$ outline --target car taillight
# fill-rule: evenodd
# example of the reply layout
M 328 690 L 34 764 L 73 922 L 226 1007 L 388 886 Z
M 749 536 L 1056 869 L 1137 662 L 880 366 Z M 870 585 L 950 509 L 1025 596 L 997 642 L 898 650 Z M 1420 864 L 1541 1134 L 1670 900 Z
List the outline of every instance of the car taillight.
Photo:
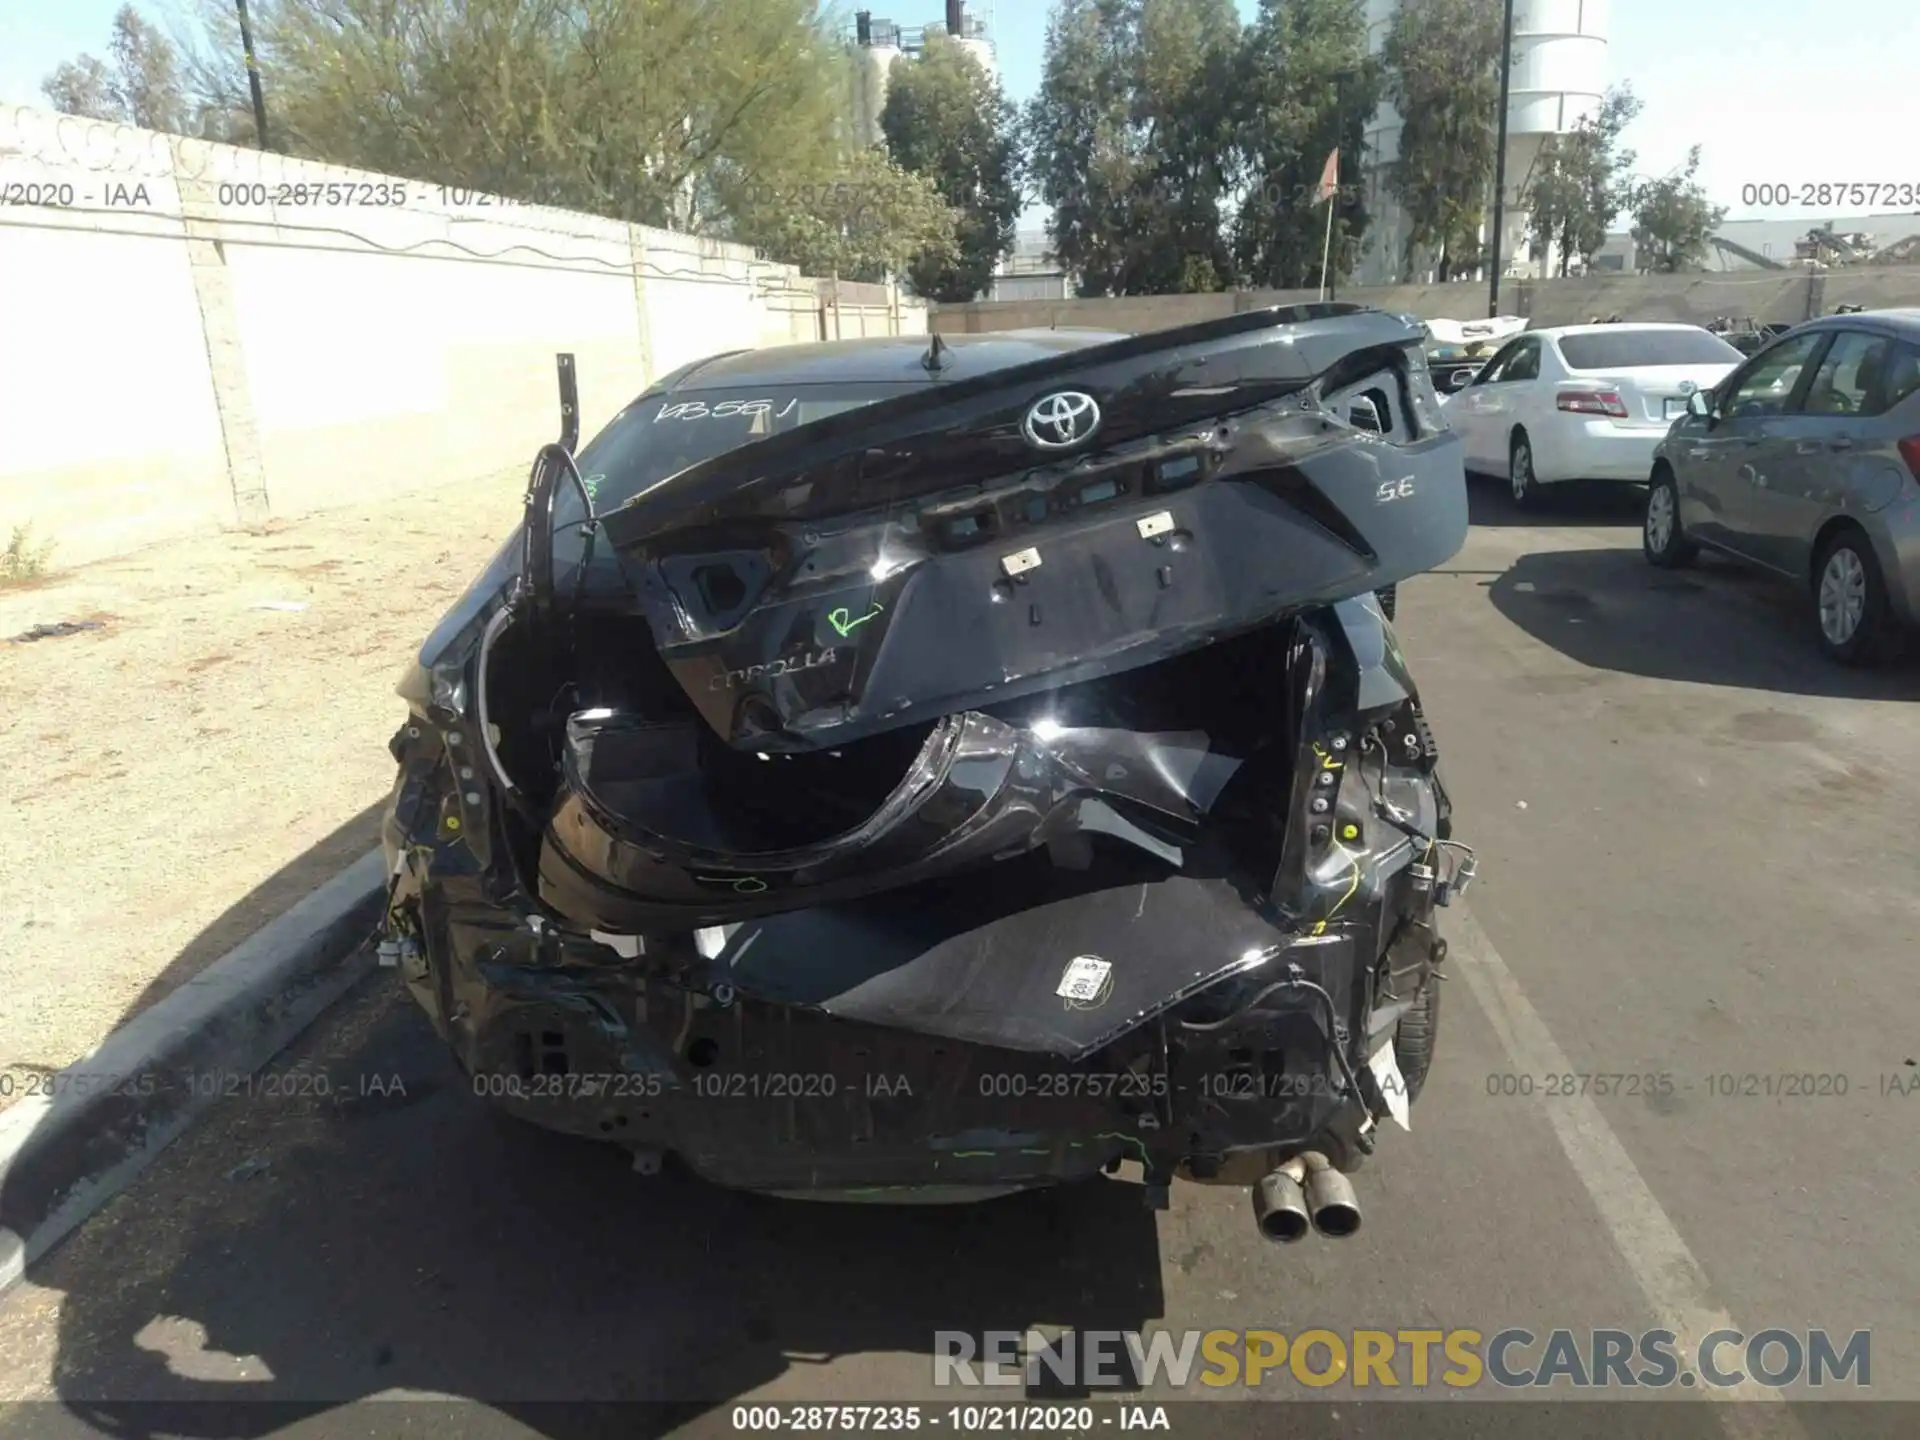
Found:
M 1560 390 L 1557 395 L 1557 407 L 1563 411 L 1604 415 L 1614 418 L 1628 418 L 1628 411 L 1618 392 L 1610 390 Z
M 1903 438 L 1897 442 L 1897 447 L 1902 457 L 1916 480 L 1920 480 L 1920 434 Z

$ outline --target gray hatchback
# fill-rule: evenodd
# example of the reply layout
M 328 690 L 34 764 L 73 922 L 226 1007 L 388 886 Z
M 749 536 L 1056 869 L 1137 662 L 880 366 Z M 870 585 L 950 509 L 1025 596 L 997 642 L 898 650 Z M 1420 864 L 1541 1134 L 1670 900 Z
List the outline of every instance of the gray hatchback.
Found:
M 1892 657 L 1920 618 L 1920 309 L 1901 309 L 1827 316 L 1799 325 L 1758 352 L 1711 391 L 1696 392 L 1655 452 L 1643 531 L 1644 553 L 1655 566 L 1684 566 L 1704 546 L 1783 576 L 1811 593 L 1822 647 L 1841 662 L 1863 665 Z

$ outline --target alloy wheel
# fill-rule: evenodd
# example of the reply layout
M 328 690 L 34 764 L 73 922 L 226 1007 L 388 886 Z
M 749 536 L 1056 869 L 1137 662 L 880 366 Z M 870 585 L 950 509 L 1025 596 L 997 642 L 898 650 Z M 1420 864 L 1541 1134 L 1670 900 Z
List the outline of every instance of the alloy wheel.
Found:
M 1847 645 L 1858 629 L 1866 609 L 1867 583 L 1865 568 L 1859 556 L 1850 546 L 1842 545 L 1831 553 L 1821 577 L 1818 595 L 1819 619 L 1823 634 L 1832 645 Z
M 1514 446 L 1510 463 L 1510 480 L 1512 495 L 1515 501 L 1524 503 L 1530 498 L 1532 486 L 1532 472 L 1530 446 L 1523 441 Z
M 1657 553 L 1664 553 L 1672 537 L 1675 517 L 1674 493 L 1668 484 L 1656 484 L 1650 492 L 1646 520 L 1646 536 L 1650 548 Z

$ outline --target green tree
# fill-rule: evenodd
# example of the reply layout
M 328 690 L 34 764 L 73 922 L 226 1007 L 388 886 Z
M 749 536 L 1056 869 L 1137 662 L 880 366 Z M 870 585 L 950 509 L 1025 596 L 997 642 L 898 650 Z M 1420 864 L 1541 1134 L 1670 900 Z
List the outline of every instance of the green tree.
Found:
M 739 240 L 787 262 L 836 251 L 824 237 L 841 232 L 849 215 L 869 224 L 902 223 L 916 246 L 929 247 L 922 194 L 885 162 L 854 159 L 848 117 L 853 58 L 816 0 L 249 0 L 275 147 L 296 155 L 622 219 Z M 234 10 L 228 0 L 199 0 L 204 43 L 191 55 L 187 69 L 203 113 L 231 129 L 248 111 L 245 68 Z M 840 244 L 852 270 L 870 274 L 875 256 L 900 256 L 902 235 L 875 235 L 869 250 Z M 838 196 L 811 218 L 786 214 L 795 196 Z
M 996 265 L 1013 246 L 1016 221 L 1022 208 L 1021 157 L 1015 130 L 1015 112 L 997 85 L 965 47 L 938 32 L 929 35 L 919 62 L 894 67 L 880 124 L 894 162 L 931 182 L 940 197 L 958 213 L 953 246 L 916 257 L 905 267 L 916 293 L 940 302 L 968 302 L 987 290 Z
M 1368 57 L 1364 0 L 1262 0 L 1260 12 L 1241 46 L 1234 89 L 1238 102 L 1236 144 L 1244 160 L 1243 193 L 1233 229 L 1233 252 L 1240 276 L 1249 285 L 1279 288 L 1317 286 L 1326 238 L 1325 212 L 1316 194 L 1328 153 L 1338 147 L 1342 177 L 1356 175 L 1363 160 L 1366 123 L 1381 98 L 1384 76 L 1378 63 Z M 1332 276 L 1344 278 L 1358 261 L 1369 219 L 1360 186 L 1344 180 L 1335 199 Z
M 1232 279 L 1232 257 L 1224 236 L 1223 211 L 1234 171 L 1232 92 L 1239 26 L 1230 0 L 1062 0 L 1050 22 L 1040 87 L 1026 114 L 1026 131 L 1039 194 L 1055 211 L 1049 230 L 1055 252 L 1087 296 L 1221 288 Z
M 1583 118 L 1572 131 L 1547 138 L 1524 193 L 1535 254 L 1541 257 L 1557 246 L 1559 274 L 1566 275 L 1573 259 L 1587 266 L 1605 241 L 1615 217 L 1628 206 L 1632 188 L 1626 177 L 1637 157 L 1633 151 L 1619 149 L 1620 136 L 1643 107 L 1627 84 L 1609 90 L 1595 116 Z
M 178 53 L 172 43 L 129 5 L 123 5 L 114 16 L 109 44 L 110 64 L 88 53 L 61 64 L 42 81 L 42 93 L 57 110 L 90 118 L 129 124 L 156 131 L 181 133 L 187 129 L 191 114 Z
M 1495 166 L 1499 60 L 1504 20 L 1500 0 L 1404 0 L 1390 26 L 1381 54 L 1387 70 L 1386 94 L 1402 118 L 1399 155 L 1388 168 L 1388 184 L 1409 218 L 1405 263 L 1411 268 L 1417 253 L 1433 253 L 1436 278 L 1445 280 L 1479 265 L 1484 251 L 1480 236 Z
M 1677 173 L 1636 186 L 1630 203 L 1634 214 L 1633 235 L 1641 269 L 1661 273 L 1674 273 L 1697 263 L 1707 251 L 1709 239 L 1725 218 L 1726 207 L 1713 205 L 1696 179 L 1702 149 L 1697 143 L 1689 151 L 1684 167 Z
M 850 153 L 841 170 L 825 182 L 762 183 L 729 203 L 737 227 L 765 251 L 814 275 L 876 282 L 923 265 L 935 274 L 956 268 L 959 213 L 945 201 L 931 177 L 914 174 L 893 163 L 883 148 L 875 147 Z
M 1137 133 L 1132 118 L 1131 74 L 1137 0 L 1061 0 L 1049 21 L 1040 85 L 1025 114 L 1027 149 L 1039 196 L 1053 211 L 1048 227 L 1053 252 L 1084 296 L 1126 293 L 1136 211 L 1135 195 L 1146 167 L 1144 138 Z
M 125 123 L 124 109 L 115 93 L 115 78 L 104 62 L 94 55 L 83 53 L 71 61 L 61 62 L 41 83 L 42 93 L 55 110 L 84 118 Z
M 1136 293 L 1216 291 L 1234 280 L 1233 258 L 1228 238 L 1229 199 L 1237 163 L 1234 147 L 1234 83 L 1242 30 L 1231 0 L 1141 0 L 1131 86 L 1136 130 L 1145 137 L 1144 194 L 1137 196 L 1135 254 L 1129 286 Z
M 788 177 L 812 164 L 825 176 L 838 164 L 837 115 L 827 76 L 842 50 L 815 20 L 810 0 L 312 0 L 252 0 L 256 49 L 266 83 L 271 129 L 293 154 L 657 224 L 698 223 L 714 171 L 728 169 L 739 184 Z M 216 37 L 219 69 L 245 82 L 236 21 L 223 0 L 203 0 L 204 21 Z

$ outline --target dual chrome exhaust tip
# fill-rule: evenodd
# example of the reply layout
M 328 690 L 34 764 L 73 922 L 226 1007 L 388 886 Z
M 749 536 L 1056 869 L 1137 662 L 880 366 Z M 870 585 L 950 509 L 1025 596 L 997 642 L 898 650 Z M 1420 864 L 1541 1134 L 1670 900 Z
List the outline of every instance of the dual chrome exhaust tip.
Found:
M 1263 1177 L 1253 1188 L 1252 1200 L 1257 1226 L 1264 1239 L 1286 1245 L 1304 1238 L 1310 1229 L 1332 1239 L 1348 1238 L 1360 1229 L 1361 1213 L 1351 1181 L 1318 1152 L 1304 1152 Z

